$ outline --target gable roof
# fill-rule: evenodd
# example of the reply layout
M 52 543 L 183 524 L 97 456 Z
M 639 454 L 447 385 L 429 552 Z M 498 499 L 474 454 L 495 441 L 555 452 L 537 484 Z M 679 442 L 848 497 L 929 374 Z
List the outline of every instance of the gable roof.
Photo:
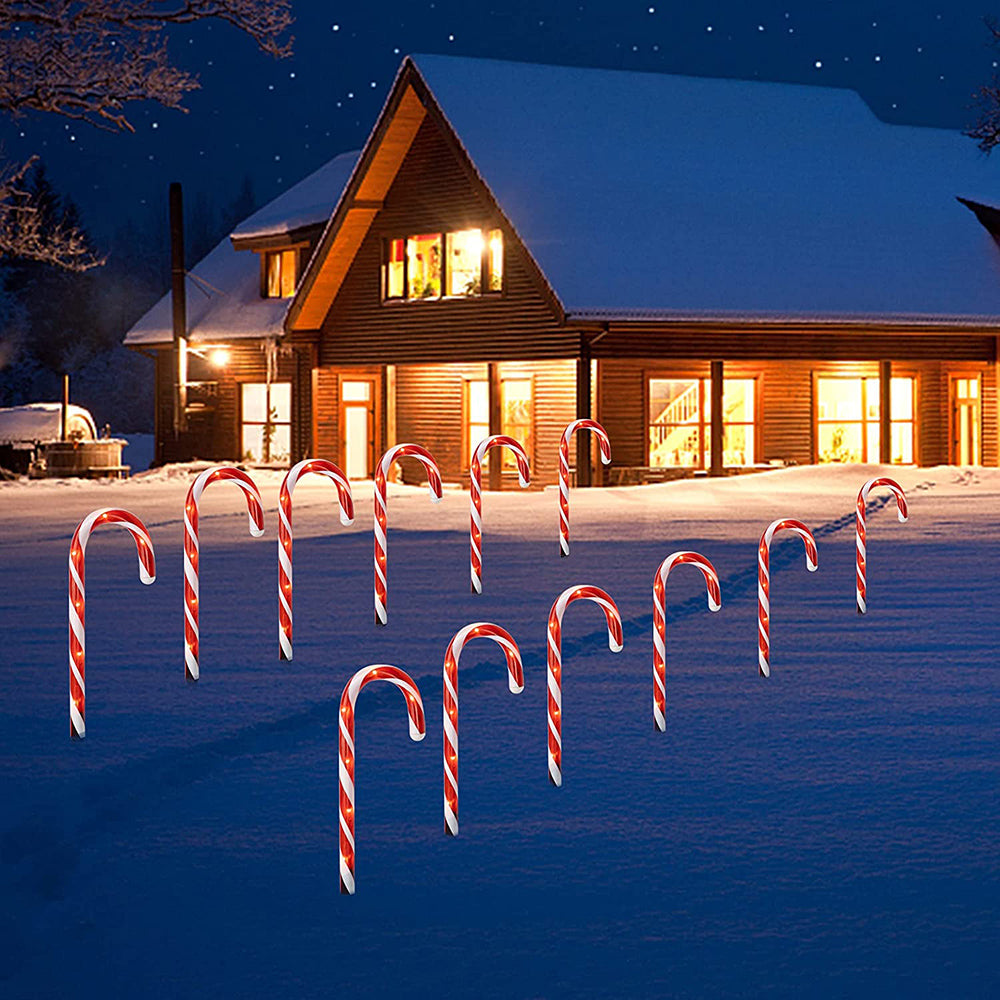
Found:
M 287 235 L 309 226 L 320 225 L 328 220 L 357 161 L 358 152 L 339 155 L 251 215 L 188 272 L 186 287 L 188 337 L 193 344 L 281 336 L 289 299 L 262 299 L 260 289 L 260 262 L 257 254 L 234 247 L 237 238 L 251 239 Z M 127 333 L 124 342 L 128 346 L 161 344 L 173 341 L 171 299 L 169 292 L 140 318 Z
M 378 142 L 401 88 L 426 90 L 427 100 L 450 128 L 571 319 L 689 319 L 1000 324 L 1000 248 L 955 199 L 959 195 L 983 203 L 1000 202 L 1000 169 L 956 131 L 885 124 L 853 90 L 418 55 L 406 61 L 364 157 Z M 312 285 L 304 279 L 289 312 L 289 326 L 308 327 L 323 310 L 313 309 L 310 323 L 301 322 Z M 335 216 L 309 269 L 316 276 L 337 237 Z

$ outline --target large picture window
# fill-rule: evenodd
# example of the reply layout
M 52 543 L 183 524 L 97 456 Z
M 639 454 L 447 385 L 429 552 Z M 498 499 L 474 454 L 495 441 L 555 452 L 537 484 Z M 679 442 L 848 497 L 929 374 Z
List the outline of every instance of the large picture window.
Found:
M 530 460 L 533 458 L 534 420 L 533 379 L 529 376 L 502 378 L 500 385 L 500 433 L 512 437 L 521 444 Z M 463 415 L 463 464 L 468 465 L 478 444 L 489 435 L 489 382 L 485 379 L 471 379 L 464 382 Z M 503 469 L 516 469 L 516 460 L 510 449 L 502 449 Z M 483 468 L 488 469 L 491 453 L 487 453 Z
M 503 236 L 501 230 L 473 228 L 442 233 L 421 234 L 389 239 L 384 242 L 382 277 L 382 296 L 384 300 L 437 300 L 443 298 L 466 298 L 501 292 L 503 285 Z
M 881 446 L 880 403 L 880 378 L 856 378 L 831 376 L 816 378 L 816 454 L 820 463 L 876 463 L 880 461 Z M 891 462 L 899 464 L 910 464 L 914 461 L 915 379 L 908 377 L 892 377 L 890 384 L 890 406 Z
M 711 465 L 711 380 L 698 378 L 649 378 L 648 383 L 648 462 L 651 467 L 673 467 L 703 469 Z M 750 466 L 756 461 L 755 432 L 756 382 L 754 378 L 744 379 L 725 379 L 723 383 L 723 466 Z
M 269 385 L 265 383 L 243 383 L 241 389 L 241 459 L 246 462 L 266 464 L 288 464 L 291 457 L 291 382 L 276 382 Z

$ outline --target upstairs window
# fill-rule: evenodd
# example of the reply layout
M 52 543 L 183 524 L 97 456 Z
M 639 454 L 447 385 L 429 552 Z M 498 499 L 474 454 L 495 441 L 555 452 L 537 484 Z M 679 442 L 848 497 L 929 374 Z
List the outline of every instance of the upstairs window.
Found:
M 269 251 L 264 254 L 264 269 L 263 292 L 265 298 L 289 298 L 294 294 L 297 278 L 298 252 L 295 248 L 290 250 Z
M 466 298 L 501 292 L 503 285 L 503 236 L 501 230 L 466 229 L 442 233 L 423 234 L 389 239 L 384 244 L 382 283 L 383 300 L 438 300 L 442 298 Z

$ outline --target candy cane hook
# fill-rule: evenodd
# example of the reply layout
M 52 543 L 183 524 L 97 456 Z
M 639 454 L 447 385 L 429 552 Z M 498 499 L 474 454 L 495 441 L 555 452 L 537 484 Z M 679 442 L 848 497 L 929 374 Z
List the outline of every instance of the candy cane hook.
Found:
M 770 671 L 769 659 L 770 655 L 769 633 L 770 603 L 769 548 L 774 535 L 780 530 L 789 530 L 803 538 L 807 571 L 815 572 L 818 566 L 818 556 L 815 540 L 809 529 L 800 521 L 793 519 L 780 519 L 771 523 L 762 535 L 758 549 L 758 661 L 760 676 L 769 677 Z
M 429 452 L 419 445 L 407 443 L 393 446 L 384 453 L 376 469 L 374 499 L 374 590 L 375 624 L 385 626 L 387 621 L 387 475 L 394 461 L 404 457 L 412 457 L 421 462 L 426 471 L 431 501 L 438 504 L 442 498 L 442 484 L 438 466 Z
M 519 483 L 522 489 L 530 486 L 530 468 L 528 458 L 522 446 L 513 438 L 503 435 L 492 435 L 482 440 L 476 447 L 470 466 L 470 558 L 471 592 L 479 595 L 482 591 L 482 461 L 489 449 L 507 447 L 514 453 L 517 464 Z
M 653 712 L 655 727 L 662 732 L 666 732 L 666 644 L 665 590 L 668 575 L 674 566 L 687 563 L 700 569 L 705 579 L 709 611 L 718 612 L 721 607 L 721 594 L 718 574 L 710 561 L 696 552 L 678 550 L 662 561 L 654 577 L 653 588 L 653 647 L 654 651 L 653 670 Z
M 548 621 L 547 666 L 548 760 L 549 777 L 552 784 L 558 787 L 562 785 L 562 763 L 561 718 L 562 696 L 561 678 L 562 664 L 561 641 L 563 616 L 568 605 L 576 600 L 585 599 L 597 603 L 604 612 L 607 624 L 609 649 L 617 654 L 623 647 L 623 636 L 621 616 L 613 599 L 604 591 L 596 587 L 587 585 L 578 585 L 566 589 L 552 605 Z
M 569 480 L 570 476 L 569 459 L 569 450 L 571 437 L 577 430 L 590 429 L 598 438 L 602 463 L 607 466 L 611 461 L 611 450 L 609 437 L 603 426 L 596 421 L 588 418 L 573 420 L 565 429 L 561 438 L 559 450 L 559 499 L 560 557 L 569 556 Z
M 359 691 L 372 681 L 381 680 L 389 682 L 401 690 L 406 700 L 410 739 L 416 742 L 423 740 L 426 734 L 423 705 L 418 686 L 407 673 L 395 666 L 384 664 L 373 664 L 358 670 L 345 687 L 340 702 L 339 731 L 339 790 L 340 890 L 342 894 L 354 894 L 355 890 L 355 707 Z
M 155 556 L 150 536 L 143 522 L 129 511 L 113 508 L 95 509 L 81 521 L 74 532 L 70 547 L 68 566 L 69 669 L 69 699 L 70 733 L 72 739 L 83 739 L 86 733 L 85 722 L 85 557 L 87 543 L 94 528 L 103 525 L 117 525 L 127 530 L 132 536 L 136 546 L 139 562 L 139 579 L 146 586 L 155 581 Z
M 448 647 L 443 668 L 443 725 L 444 805 L 445 833 L 455 837 L 458 832 L 458 665 L 462 649 L 471 640 L 477 638 L 490 638 L 503 649 L 506 658 L 509 690 L 515 694 L 521 693 L 524 685 L 523 668 L 519 648 L 509 633 L 498 625 L 485 622 L 477 622 L 465 626 L 456 633 Z
M 904 492 L 897 482 L 887 477 L 879 477 L 867 481 L 862 487 L 858 495 L 856 509 L 856 596 L 857 612 L 864 615 L 867 611 L 866 590 L 866 503 L 870 491 L 876 487 L 883 486 L 888 488 L 896 499 L 898 520 L 902 523 L 908 520 L 907 504 Z
M 261 536 L 264 530 L 263 517 L 263 504 L 258 488 L 248 474 L 232 466 L 216 466 L 203 471 L 193 482 L 188 492 L 185 505 L 184 570 L 185 649 L 185 674 L 187 681 L 197 681 L 199 677 L 199 505 L 201 496 L 207 486 L 218 481 L 231 481 L 242 490 L 247 504 L 250 534 L 255 537 Z
M 336 485 L 342 525 L 347 526 L 353 524 L 354 512 L 352 492 L 346 477 L 340 468 L 333 463 L 322 459 L 306 459 L 293 466 L 283 479 L 279 494 L 279 529 L 278 552 L 279 576 L 278 594 L 279 600 L 279 659 L 292 661 L 293 601 L 293 582 L 292 559 L 293 540 L 292 529 L 292 497 L 295 486 L 302 476 L 311 473 L 324 476 Z

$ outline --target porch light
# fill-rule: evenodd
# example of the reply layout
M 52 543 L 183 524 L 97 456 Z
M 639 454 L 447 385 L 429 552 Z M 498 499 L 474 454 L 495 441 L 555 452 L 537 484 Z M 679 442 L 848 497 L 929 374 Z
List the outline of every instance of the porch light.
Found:
M 209 359 L 213 367 L 220 368 L 224 367 L 229 363 L 230 357 L 230 353 L 228 349 L 224 348 L 216 348 L 211 353 Z

